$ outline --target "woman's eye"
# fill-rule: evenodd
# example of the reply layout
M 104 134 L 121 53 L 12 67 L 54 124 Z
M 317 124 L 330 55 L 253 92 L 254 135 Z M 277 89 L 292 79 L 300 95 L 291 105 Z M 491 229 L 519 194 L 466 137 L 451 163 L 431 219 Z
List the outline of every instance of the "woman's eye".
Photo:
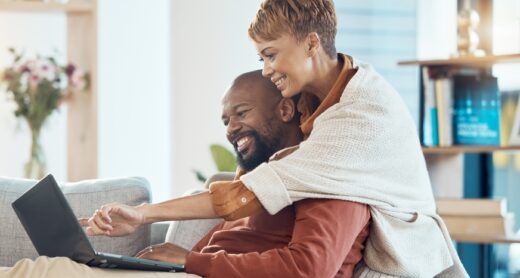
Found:
M 259 60 L 260 62 L 264 62 L 264 59 L 261 57 L 259 57 Z

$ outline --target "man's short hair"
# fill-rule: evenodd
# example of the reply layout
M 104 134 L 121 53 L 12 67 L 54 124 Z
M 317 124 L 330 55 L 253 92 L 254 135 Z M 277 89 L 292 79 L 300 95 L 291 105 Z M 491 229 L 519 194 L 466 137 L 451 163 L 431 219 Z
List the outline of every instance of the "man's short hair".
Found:
M 250 37 L 257 42 L 262 40 L 269 41 L 274 40 L 285 34 L 293 35 L 300 43 L 311 32 L 315 32 L 319 35 L 321 42 L 323 48 L 329 57 L 336 58 L 335 38 L 337 30 L 337 21 L 333 0 L 264 0 L 261 5 L 248 31 Z

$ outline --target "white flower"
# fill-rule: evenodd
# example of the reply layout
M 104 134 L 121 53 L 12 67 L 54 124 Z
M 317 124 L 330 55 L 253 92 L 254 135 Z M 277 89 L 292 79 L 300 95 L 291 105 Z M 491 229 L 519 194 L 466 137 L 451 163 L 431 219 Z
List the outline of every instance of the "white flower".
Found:
M 52 82 L 57 78 L 56 66 L 46 59 L 38 59 L 36 62 L 36 66 L 35 71 L 32 71 L 32 74 L 38 76 L 41 80 L 45 79 Z

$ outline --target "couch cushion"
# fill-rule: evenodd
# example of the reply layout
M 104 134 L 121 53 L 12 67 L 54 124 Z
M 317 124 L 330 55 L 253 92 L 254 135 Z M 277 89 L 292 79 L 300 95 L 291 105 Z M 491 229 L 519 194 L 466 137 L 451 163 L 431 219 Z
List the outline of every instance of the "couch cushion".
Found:
M 190 251 L 196 243 L 201 239 L 215 226 L 223 221 L 222 219 L 198 219 L 196 220 L 171 221 L 166 235 L 165 242 L 170 242 L 182 247 Z M 202 189 L 193 189 L 184 193 L 183 196 L 187 196 L 203 192 L 208 190 Z
M 100 180 L 88 180 L 75 183 L 60 184 L 61 189 L 77 217 L 86 217 L 91 216 L 94 210 L 107 203 L 118 202 L 130 205 L 135 205 L 150 201 L 150 191 L 148 182 L 142 178 L 115 178 Z M 36 183 L 37 181 L 0 177 L 0 266 L 11 266 L 21 258 L 37 258 L 37 253 L 12 208 L 10 204 Z M 101 236 L 89 238 L 96 251 L 106 252 L 125 255 L 133 255 L 150 244 L 150 225 L 139 228 L 134 234 L 123 237 L 112 238 Z

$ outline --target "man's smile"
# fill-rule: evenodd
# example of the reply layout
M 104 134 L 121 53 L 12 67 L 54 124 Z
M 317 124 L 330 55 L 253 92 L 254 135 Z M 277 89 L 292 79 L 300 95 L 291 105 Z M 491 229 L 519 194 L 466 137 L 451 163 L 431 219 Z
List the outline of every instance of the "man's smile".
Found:
M 235 138 L 234 145 L 238 153 L 244 156 L 246 155 L 253 144 L 254 142 L 254 136 L 251 134 L 245 134 L 243 135 L 238 135 L 236 140 Z

